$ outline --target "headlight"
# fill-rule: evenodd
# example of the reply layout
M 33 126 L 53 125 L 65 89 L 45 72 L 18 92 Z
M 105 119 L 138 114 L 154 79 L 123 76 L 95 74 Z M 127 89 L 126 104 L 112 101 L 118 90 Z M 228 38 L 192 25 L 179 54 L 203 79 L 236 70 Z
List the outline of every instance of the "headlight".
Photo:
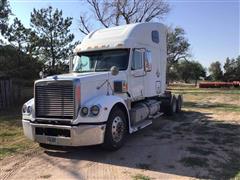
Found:
M 97 116 L 98 115 L 100 111 L 100 107 L 96 105 L 95 105 L 93 106 L 92 106 L 90 110 L 91 114 L 94 114 L 92 115 Z
M 25 113 L 30 114 L 32 113 L 32 106 L 23 105 L 22 109 L 22 113 L 27 114 Z
M 27 111 L 27 105 L 24 104 L 22 108 L 22 113 L 26 113 Z
M 32 108 L 33 107 L 29 106 L 27 108 L 27 113 L 31 114 L 32 112 Z
M 87 107 L 83 107 L 82 109 L 81 107 L 81 114 L 82 116 L 86 116 L 88 113 L 88 108 Z

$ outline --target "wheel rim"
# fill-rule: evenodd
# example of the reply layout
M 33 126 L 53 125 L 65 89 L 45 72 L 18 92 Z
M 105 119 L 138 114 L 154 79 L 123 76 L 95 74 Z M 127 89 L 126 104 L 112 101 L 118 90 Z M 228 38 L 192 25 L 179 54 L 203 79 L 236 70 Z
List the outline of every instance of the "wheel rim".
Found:
M 124 133 L 124 123 L 121 117 L 117 116 L 116 116 L 113 121 L 112 126 L 112 136 L 114 141 L 117 142 L 121 141 L 122 138 Z

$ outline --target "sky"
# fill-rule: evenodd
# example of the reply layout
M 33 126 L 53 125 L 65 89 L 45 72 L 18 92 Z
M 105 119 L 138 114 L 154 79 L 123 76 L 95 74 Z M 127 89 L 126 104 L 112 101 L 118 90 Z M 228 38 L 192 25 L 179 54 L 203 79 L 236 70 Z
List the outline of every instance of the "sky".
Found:
M 171 8 L 169 13 L 161 22 L 169 26 L 176 27 L 182 27 L 186 32 L 186 36 L 191 45 L 190 51 L 192 55 L 192 59 L 200 62 L 204 67 L 208 67 L 214 61 L 219 61 L 223 64 L 227 57 L 236 58 L 240 53 L 240 0 L 169 0 L 168 2 Z M 80 40 L 84 37 L 78 29 L 79 23 L 79 17 L 81 13 L 86 13 L 88 10 L 83 0 L 10 0 L 10 5 L 14 15 L 19 18 L 26 27 L 29 27 L 30 19 L 30 14 L 34 8 L 38 9 L 47 7 L 50 5 L 54 8 L 58 8 L 63 10 L 63 15 L 66 16 L 73 17 L 73 23 L 70 29 L 75 36 L 75 40 Z

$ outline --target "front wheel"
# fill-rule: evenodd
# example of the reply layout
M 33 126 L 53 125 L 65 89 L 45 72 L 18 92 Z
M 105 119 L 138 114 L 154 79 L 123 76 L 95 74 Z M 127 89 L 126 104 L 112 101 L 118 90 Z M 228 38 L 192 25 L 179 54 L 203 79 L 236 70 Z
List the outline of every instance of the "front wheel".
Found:
M 118 108 L 114 108 L 111 112 L 108 119 L 106 128 L 105 137 L 103 145 L 104 148 L 111 150 L 117 150 L 122 147 L 125 141 L 125 139 L 127 131 L 126 116 L 124 112 L 120 109 Z

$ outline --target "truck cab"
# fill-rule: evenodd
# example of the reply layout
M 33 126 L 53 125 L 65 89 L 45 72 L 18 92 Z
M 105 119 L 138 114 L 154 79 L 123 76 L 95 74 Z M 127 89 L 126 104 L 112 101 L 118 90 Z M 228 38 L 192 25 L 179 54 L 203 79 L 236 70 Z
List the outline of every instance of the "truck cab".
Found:
M 171 114 L 181 111 L 182 97 L 173 95 L 169 92 L 166 92 L 166 29 L 164 25 L 159 23 L 138 23 L 97 30 L 86 36 L 81 43 L 74 50 L 75 56 L 70 65 L 70 73 L 66 74 L 50 76 L 36 81 L 34 85 L 34 98 L 27 102 L 23 106 L 23 117 L 22 121 L 23 125 L 24 133 L 27 137 L 43 145 L 47 144 L 63 146 L 83 146 L 100 144 L 109 149 L 115 150 L 120 148 L 125 142 L 127 135 L 137 131 L 149 125 L 163 113 Z

